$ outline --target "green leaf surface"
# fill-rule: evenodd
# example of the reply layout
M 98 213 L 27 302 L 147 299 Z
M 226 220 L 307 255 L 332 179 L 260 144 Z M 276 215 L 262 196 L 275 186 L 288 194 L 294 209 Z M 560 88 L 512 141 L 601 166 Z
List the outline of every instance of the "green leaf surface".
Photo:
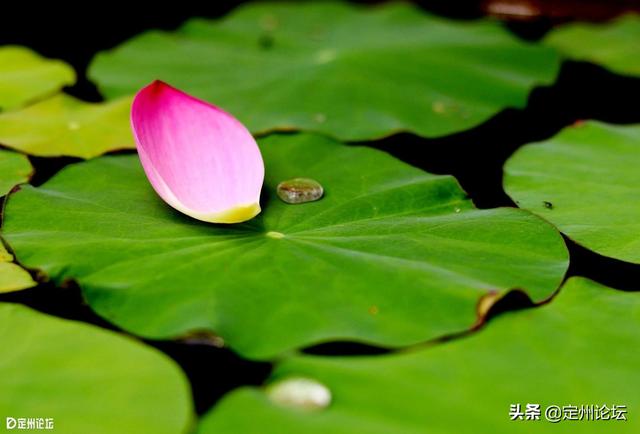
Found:
M 33 169 L 27 157 L 23 155 L 13 152 L 0 149 L 0 197 L 5 195 L 15 186 L 21 183 L 28 181 L 32 175 Z
M 0 293 L 15 291 L 24 289 L 35 286 L 36 284 L 29 273 L 18 265 L 12 262 L 13 261 L 13 257 L 5 248 L 0 238 Z
M 66 64 L 58 60 L 45 59 L 26 47 L 14 46 L 2 46 L 0 50 L 0 110 L 6 110 L 22 106 L 54 93 L 65 86 L 74 84 L 76 79 L 74 70 Z
M 60 94 L 56 96 L 20 110 L 0 114 L 0 144 L 35 156 L 70 156 L 84 158 L 91 158 L 109 151 L 136 147 L 130 130 L 129 115 L 131 99 L 127 97 L 104 103 L 88 103 L 64 94 Z
M 564 233 L 579 244 L 600 254 L 629 262 L 640 263 L 640 125 L 628 126 L 617 126 L 594 122 L 588 122 L 564 130 L 554 137 L 544 142 L 528 145 L 518 150 L 506 164 L 504 184 L 506 191 L 520 207 L 533 211 L 554 224 Z
M 319 382 L 330 390 L 333 402 L 324 409 L 310 411 L 274 403 L 262 389 L 243 387 L 227 395 L 201 422 L 198 434 L 286 434 L 290 433 L 321 434 L 406 434 L 549 433 L 640 433 L 640 419 L 635 414 L 640 406 L 640 352 L 634 350 L 640 346 L 640 293 L 616 291 L 582 278 L 571 278 L 551 303 L 540 308 L 506 313 L 494 319 L 481 330 L 467 337 L 415 351 L 383 356 L 347 357 L 298 356 L 287 359 L 276 368 L 272 380 L 279 384 L 292 378 L 305 378 Z M 556 424 L 545 420 L 544 412 L 549 405 L 576 406 L 576 417 L 581 405 L 626 405 L 628 420 L 562 420 Z M 509 420 L 510 404 L 520 404 L 523 412 L 527 403 L 541 405 L 541 420 Z
M 377 138 L 404 130 L 428 137 L 446 135 L 478 125 L 506 107 L 524 107 L 529 92 L 535 85 L 552 83 L 559 66 L 559 57 L 554 49 L 519 41 L 494 21 L 458 22 L 431 16 L 408 4 L 391 4 L 372 8 L 332 2 L 297 2 L 293 3 L 258 3 L 240 7 L 224 19 L 215 21 L 193 20 L 174 33 L 154 31 L 145 33 L 110 51 L 98 54 L 88 73 L 107 97 L 131 94 L 155 79 L 160 79 L 222 107 L 234 114 L 254 132 L 297 129 L 318 132 L 344 140 L 361 140 Z
M 535 301 L 546 300 L 559 285 L 568 263 L 566 248 L 558 232 L 540 218 L 519 209 L 476 210 L 452 177 L 431 175 L 393 159 L 381 151 L 345 145 L 314 135 L 274 135 L 260 141 L 267 172 L 261 215 L 240 225 L 215 225 L 198 222 L 175 211 L 158 199 L 144 176 L 136 156 L 107 157 L 69 167 L 38 189 L 26 187 L 9 199 L 5 214 L 5 235 L 23 264 L 43 270 L 58 282 L 70 277 L 78 280 L 91 306 L 100 314 L 125 329 L 146 337 L 169 338 L 202 328 L 219 334 L 234 350 L 253 358 L 268 358 L 297 347 L 334 339 L 354 339 L 393 347 L 411 344 L 469 328 L 477 321 L 477 305 L 481 297 L 495 298 L 516 287 L 527 291 Z M 319 201 L 291 206 L 277 199 L 276 186 L 280 181 L 304 176 L 319 181 L 325 189 L 325 196 Z
M 605 24 L 579 23 L 567 24 L 551 32 L 544 40 L 545 44 L 557 48 L 568 57 L 574 60 L 588 61 L 599 64 L 616 73 L 627 75 L 640 75 L 640 16 L 630 14 Z
M 115 333 L 77 322 L 55 318 L 16 304 L 2 303 L 0 307 L 0 346 L 4 349 L 0 363 L 0 411 L 5 425 L 5 417 L 23 418 L 38 417 L 55 419 L 53 432 L 69 434 L 119 434 L 124 433 L 175 434 L 186 433 L 191 422 L 192 412 L 189 385 L 184 375 L 172 361 L 162 354 Z
M 16 185 L 28 181 L 32 173 L 33 169 L 27 157 L 17 153 L 0 149 L 0 197 L 5 195 Z M 0 293 L 25 289 L 36 285 L 29 273 L 13 262 L 13 257 L 5 248 L 0 238 Z

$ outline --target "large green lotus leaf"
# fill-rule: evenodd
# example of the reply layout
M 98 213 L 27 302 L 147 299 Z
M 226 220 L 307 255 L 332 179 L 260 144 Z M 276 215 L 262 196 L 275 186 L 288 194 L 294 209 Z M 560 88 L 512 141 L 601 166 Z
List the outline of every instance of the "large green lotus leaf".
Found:
M 15 291 L 24 289 L 35 286 L 36 284 L 29 273 L 13 262 L 13 257 L 5 248 L 0 238 L 0 293 Z
M 37 156 L 71 156 L 83 158 L 91 158 L 109 151 L 135 147 L 129 124 L 129 114 L 131 99 L 127 97 L 104 103 L 88 103 L 64 94 L 60 94 L 54 97 L 20 110 L 0 114 L 0 144 Z
M 260 141 L 267 172 L 262 214 L 247 223 L 235 225 L 206 225 L 176 212 L 156 197 L 134 156 L 109 157 L 69 167 L 40 188 L 25 187 L 9 199 L 5 214 L 5 235 L 23 264 L 46 271 L 56 281 L 77 278 L 93 309 L 119 326 L 142 336 L 157 338 L 174 337 L 195 329 L 206 329 L 220 334 L 231 347 L 250 358 L 269 358 L 289 349 L 331 339 L 353 339 L 396 347 L 467 329 L 477 320 L 476 306 L 483 295 L 498 296 L 515 287 L 527 291 L 536 302 L 548 298 L 559 285 L 568 263 L 566 248 L 558 232 L 540 218 L 519 209 L 476 210 L 452 177 L 431 175 L 400 162 L 382 152 L 368 148 L 346 146 L 318 135 L 271 136 Z M 315 178 L 325 187 L 325 198 L 313 203 L 287 205 L 277 198 L 275 188 L 280 181 L 301 176 Z
M 286 360 L 275 370 L 269 390 L 294 378 L 312 379 L 327 387 L 332 395 L 332 403 L 324 409 L 313 411 L 277 404 L 270 399 L 271 392 L 247 387 L 236 390 L 223 399 L 202 421 L 198 433 L 203 434 L 277 434 L 300 433 L 368 434 L 531 433 L 565 432 L 570 433 L 640 433 L 640 418 L 633 416 L 640 406 L 640 352 L 636 351 L 640 344 L 640 293 L 618 292 L 582 278 L 571 278 L 553 302 L 538 309 L 506 313 L 494 319 L 482 330 L 470 336 L 416 351 L 382 356 L 350 357 L 297 356 Z M 554 424 L 545 420 L 544 411 L 550 406 L 626 405 L 628 420 L 564 420 Z M 523 413 L 527 403 L 541 405 L 541 420 L 509 420 L 510 404 L 520 404 Z M 308 393 L 299 395 L 294 403 L 300 402 Z
M 298 2 L 277 4 L 258 3 L 239 8 L 226 18 L 218 21 L 192 20 L 175 33 L 147 32 L 111 51 L 98 54 L 88 73 L 107 97 L 131 94 L 155 79 L 161 79 L 220 106 L 235 114 L 254 132 L 297 129 L 319 132 L 345 140 L 371 139 L 406 130 L 425 136 L 440 136 L 464 130 L 479 124 L 506 107 L 524 107 L 529 91 L 536 85 L 552 82 L 558 69 L 559 57 L 554 49 L 518 41 L 496 22 L 484 21 L 462 23 L 429 16 L 411 5 L 393 4 L 368 9 L 353 5 L 331 2 Z
M 192 407 L 188 383 L 184 375 L 172 361 L 157 351 L 146 347 L 128 338 L 82 323 L 51 317 L 17 304 L 1 303 L 0 308 L 0 346 L 4 349 L 0 363 L 0 414 L 4 417 L 38 417 L 54 419 L 54 432 L 69 434 L 87 434 L 153 433 L 180 434 L 188 431 L 192 416 Z
M 28 181 L 32 174 L 33 169 L 27 157 L 23 155 L 13 152 L 0 149 L 0 197 L 5 195 L 16 185 Z
M 32 173 L 33 169 L 29 161 L 26 156 L 13 152 L 2 150 L 0 148 L 0 196 L 4 196 L 16 185 L 28 181 Z M 0 293 L 28 288 L 36 285 L 29 273 L 16 264 L 12 263 L 13 256 L 6 250 L 0 238 Z
M 76 79 L 74 70 L 63 62 L 44 58 L 27 48 L 18 46 L 2 46 L 0 50 L 0 110 L 4 110 L 18 107 L 54 93 L 65 86 L 74 84 Z
M 576 23 L 563 26 L 549 34 L 545 39 L 546 44 L 557 48 L 572 59 L 586 61 L 601 64 L 614 72 L 627 75 L 640 75 L 640 16 L 634 15 L 627 15 L 606 24 L 598 24 Z
M 504 185 L 507 192 L 521 207 L 533 211 L 553 223 L 564 233 L 578 243 L 600 254 L 630 262 L 640 263 L 640 125 L 630 126 L 616 126 L 595 122 L 589 122 L 576 127 L 570 127 L 543 143 L 527 145 L 516 152 L 506 164 Z

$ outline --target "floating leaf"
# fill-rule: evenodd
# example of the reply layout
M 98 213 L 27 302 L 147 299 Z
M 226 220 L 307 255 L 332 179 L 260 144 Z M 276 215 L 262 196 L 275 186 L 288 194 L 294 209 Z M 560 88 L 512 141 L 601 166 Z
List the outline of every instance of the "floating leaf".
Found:
M 13 109 L 54 93 L 65 86 L 74 84 L 76 79 L 74 70 L 64 62 L 44 58 L 26 47 L 14 46 L 2 46 L 0 50 L 0 110 Z
M 81 323 L 55 318 L 16 304 L 2 303 L 0 307 L 0 344 L 4 350 L 0 366 L 0 412 L 5 424 L 5 417 L 32 417 L 53 418 L 54 432 L 74 434 L 166 433 L 171 434 L 187 433 L 191 421 L 192 411 L 188 382 L 175 363 L 160 353 L 114 333 Z
M 24 182 L 27 182 L 32 175 L 33 169 L 27 157 L 18 153 L 7 151 L 0 149 L 0 197 L 6 195 L 14 186 Z
M 5 248 L 0 238 L 0 293 L 15 291 L 25 289 L 36 285 L 31 276 L 26 270 L 22 269 L 19 265 L 12 263 L 13 257 Z
M 546 44 L 557 48 L 570 58 L 576 60 L 587 61 L 600 64 L 614 72 L 627 75 L 640 75 L 640 16 L 630 14 L 606 24 L 578 23 L 567 24 L 551 32 L 545 39 Z
M 310 378 L 329 389 L 334 400 L 326 409 L 309 412 L 270 399 L 268 391 L 245 387 L 230 393 L 204 418 L 198 430 L 198 434 L 246 434 L 331 433 L 335 434 L 440 433 L 475 434 L 479 432 L 510 433 L 546 433 L 551 431 L 589 433 L 615 432 L 634 433 L 640 431 L 640 419 L 632 414 L 640 407 L 640 352 L 634 350 L 640 346 L 640 293 L 618 292 L 582 278 L 572 278 L 553 302 L 541 308 L 507 313 L 493 320 L 482 330 L 470 336 L 416 351 L 383 356 L 337 357 L 297 356 L 284 361 L 274 372 L 273 378 L 278 381 L 289 378 Z M 613 405 L 626 405 L 626 420 L 588 420 L 583 411 L 583 420 L 560 420 L 555 427 L 545 419 L 545 410 L 550 405 L 576 406 L 575 410 L 568 408 L 563 414 L 578 416 L 580 406 L 608 405 L 607 417 L 611 418 Z M 541 405 L 540 420 L 510 420 L 510 405 L 519 403 L 524 414 L 527 403 Z
M 68 167 L 40 188 L 25 187 L 9 199 L 5 214 L 5 234 L 22 263 L 45 271 L 58 282 L 70 277 L 78 280 L 91 306 L 104 317 L 130 331 L 147 337 L 166 338 L 201 329 L 214 331 L 237 351 L 252 358 L 268 358 L 290 349 L 332 339 L 352 339 L 399 347 L 467 329 L 477 321 L 476 306 L 482 297 L 496 298 L 513 288 L 525 289 L 536 302 L 546 299 L 558 287 L 569 261 L 561 236 L 548 224 L 526 211 L 514 209 L 476 210 L 452 177 L 431 175 L 369 148 L 345 146 L 317 135 L 270 136 L 260 142 L 267 174 L 262 213 L 247 223 L 229 226 L 202 223 L 179 214 L 162 202 L 150 187 L 135 156 L 108 157 Z M 305 176 L 319 181 L 326 191 L 320 201 L 291 205 L 282 202 L 275 193 L 279 181 Z
M 0 149 L 0 197 L 6 194 L 16 185 L 29 180 L 33 169 L 27 157 L 20 154 Z M 0 238 L 0 293 L 24 289 L 36 285 L 29 273 L 16 264 L 12 263 L 14 257 L 6 251 Z
M 131 98 L 122 98 L 111 102 L 101 103 L 89 103 L 81 101 L 65 94 L 60 94 L 54 97 L 20 110 L 0 114 L 0 144 L 35 156 L 71 156 L 85 158 L 91 158 L 109 151 L 135 147 L 130 129 L 129 114 Z
M 410 5 L 392 4 L 368 9 L 337 2 L 298 2 L 282 4 L 256 3 L 239 8 L 228 17 L 220 21 L 192 20 L 175 33 L 152 31 L 135 38 L 112 51 L 98 54 L 88 73 L 107 97 L 130 94 L 154 79 L 162 79 L 200 98 L 206 99 L 234 114 L 253 132 L 296 129 L 319 132 L 345 140 L 361 140 L 377 138 L 405 130 L 429 137 L 450 134 L 478 125 L 506 107 L 524 107 L 529 92 L 535 85 L 552 83 L 560 62 L 556 50 L 519 41 L 494 21 L 457 22 L 431 16 Z
M 640 162 L 640 125 L 630 126 L 616 126 L 595 122 L 588 122 L 564 130 L 556 136 L 542 143 L 527 145 L 516 152 L 506 164 L 504 185 L 507 192 L 521 207 L 533 211 L 556 225 L 561 231 L 578 243 L 600 254 L 630 262 L 640 263 Z

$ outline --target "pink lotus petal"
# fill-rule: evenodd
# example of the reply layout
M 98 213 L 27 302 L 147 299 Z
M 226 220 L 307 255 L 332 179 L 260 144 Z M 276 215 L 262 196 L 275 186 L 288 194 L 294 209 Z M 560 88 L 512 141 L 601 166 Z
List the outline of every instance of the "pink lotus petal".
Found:
M 251 219 L 260 212 L 259 197 L 264 178 L 264 165 L 258 146 L 250 133 L 239 121 L 219 108 L 195 98 L 160 81 L 155 81 L 138 92 L 132 104 L 131 123 L 141 163 L 152 186 L 165 202 L 181 212 L 199 220 L 217 223 L 237 223 Z

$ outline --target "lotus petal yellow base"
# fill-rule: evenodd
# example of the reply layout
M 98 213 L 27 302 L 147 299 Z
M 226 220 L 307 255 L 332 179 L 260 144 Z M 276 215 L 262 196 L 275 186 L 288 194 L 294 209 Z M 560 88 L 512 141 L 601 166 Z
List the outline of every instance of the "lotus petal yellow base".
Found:
M 261 212 L 261 208 L 259 203 L 255 203 L 246 205 L 242 205 L 226 210 L 218 212 L 207 213 L 195 211 L 184 207 L 183 205 L 169 202 L 177 210 L 198 220 L 213 223 L 231 224 L 244 222 L 253 218 Z
M 195 217 L 201 220 L 214 223 L 226 223 L 224 224 L 240 223 L 251 219 L 261 212 L 261 208 L 258 202 L 244 206 L 239 206 L 222 212 L 204 215 L 203 218 Z

